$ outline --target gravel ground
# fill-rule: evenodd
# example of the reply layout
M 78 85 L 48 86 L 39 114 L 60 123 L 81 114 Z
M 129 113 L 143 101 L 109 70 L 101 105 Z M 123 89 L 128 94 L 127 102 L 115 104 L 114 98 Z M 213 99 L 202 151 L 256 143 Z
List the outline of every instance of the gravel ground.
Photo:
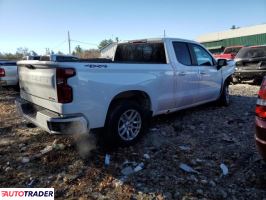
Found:
M 259 86 L 245 84 L 231 85 L 230 90 L 232 102 L 229 107 L 218 107 L 215 103 L 208 104 L 169 115 L 157 117 L 153 120 L 150 130 L 139 143 L 134 146 L 114 150 L 110 153 L 110 164 L 105 158 L 107 152 L 101 147 L 97 146 L 89 138 L 87 143 L 73 136 L 58 136 L 50 135 L 26 122 L 17 115 L 15 111 L 14 99 L 19 94 L 11 88 L 0 90 L 0 187 L 54 187 L 56 194 L 56 199 L 186 199 L 262 199 L 266 197 L 266 165 L 257 153 L 254 142 L 254 113 L 257 93 Z M 91 150 L 90 155 L 84 154 L 86 150 Z

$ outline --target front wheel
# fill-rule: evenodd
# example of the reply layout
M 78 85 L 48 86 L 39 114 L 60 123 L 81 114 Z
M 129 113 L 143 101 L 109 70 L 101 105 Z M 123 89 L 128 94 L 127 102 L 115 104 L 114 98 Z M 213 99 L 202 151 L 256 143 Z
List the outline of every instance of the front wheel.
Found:
M 148 112 L 143 109 L 142 107 L 135 103 L 130 101 L 125 101 L 118 104 L 111 110 L 109 115 L 108 115 L 105 128 L 106 129 L 105 136 L 106 140 L 107 138 L 107 143 L 111 145 L 118 145 L 127 146 L 132 144 L 136 142 L 146 130 L 148 126 Z
M 229 106 L 230 102 L 229 86 L 229 85 L 228 83 L 224 83 L 224 84 L 220 98 L 219 97 L 218 101 L 221 106 Z

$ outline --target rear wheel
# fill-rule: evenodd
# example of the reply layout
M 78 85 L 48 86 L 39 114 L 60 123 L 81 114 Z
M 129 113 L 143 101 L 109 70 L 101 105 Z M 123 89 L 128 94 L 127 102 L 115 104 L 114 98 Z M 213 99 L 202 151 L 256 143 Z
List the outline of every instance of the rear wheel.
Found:
M 148 112 L 144 110 L 141 106 L 131 101 L 126 101 L 116 104 L 110 112 L 107 118 L 106 125 L 105 127 L 106 131 L 104 134 L 107 143 L 111 145 L 120 145 L 125 146 L 133 144 L 137 141 L 146 130 L 148 126 Z

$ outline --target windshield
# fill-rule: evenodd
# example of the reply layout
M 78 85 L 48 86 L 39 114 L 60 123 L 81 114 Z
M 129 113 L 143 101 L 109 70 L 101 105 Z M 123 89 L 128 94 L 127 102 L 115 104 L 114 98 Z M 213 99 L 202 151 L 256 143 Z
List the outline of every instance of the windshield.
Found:
M 263 46 L 259 47 L 245 47 L 240 50 L 236 56 L 236 58 L 253 58 L 266 57 L 266 46 Z
M 242 47 L 229 47 L 225 49 L 224 54 L 237 54 Z

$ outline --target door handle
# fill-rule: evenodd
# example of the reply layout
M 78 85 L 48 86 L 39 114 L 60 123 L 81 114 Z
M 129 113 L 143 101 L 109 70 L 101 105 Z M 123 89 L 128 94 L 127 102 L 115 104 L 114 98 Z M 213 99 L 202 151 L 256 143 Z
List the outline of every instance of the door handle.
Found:
M 181 72 L 177 75 L 181 76 L 185 76 L 186 74 L 186 72 Z
M 200 71 L 201 76 L 202 75 L 206 75 L 207 73 L 203 71 Z

